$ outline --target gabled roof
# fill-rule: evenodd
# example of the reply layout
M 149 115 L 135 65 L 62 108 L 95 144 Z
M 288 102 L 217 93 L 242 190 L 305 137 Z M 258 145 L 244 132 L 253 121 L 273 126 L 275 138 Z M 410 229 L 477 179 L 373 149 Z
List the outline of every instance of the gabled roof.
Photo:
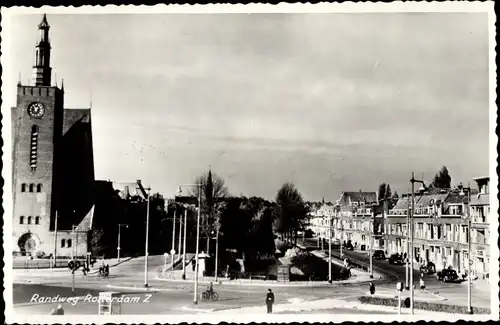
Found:
M 349 198 L 351 202 L 357 202 L 372 203 L 377 202 L 377 196 L 376 192 L 366 192 L 362 191 L 356 192 L 352 191 L 348 191 L 346 192 L 342 192 L 340 202 L 346 204 L 344 203 L 349 203 Z
M 445 201 L 445 203 L 450 204 L 466 204 L 468 200 L 467 195 L 461 195 L 457 192 L 451 192 L 448 196 Z
M 418 200 L 415 205 L 417 207 L 427 207 L 432 205 L 439 201 L 442 203 L 447 199 L 448 193 L 444 194 L 439 194 L 423 195 L 418 198 Z
M 409 197 L 399 198 L 396 204 L 391 210 L 403 210 L 408 209 L 409 205 L 411 201 L 411 198 Z

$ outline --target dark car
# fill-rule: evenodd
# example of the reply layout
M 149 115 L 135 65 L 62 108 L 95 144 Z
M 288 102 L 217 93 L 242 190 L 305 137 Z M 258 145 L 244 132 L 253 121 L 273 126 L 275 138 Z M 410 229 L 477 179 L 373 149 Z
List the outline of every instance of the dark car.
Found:
M 398 254 L 393 254 L 389 257 L 388 262 L 389 260 L 389 264 L 400 265 L 404 265 L 405 263 L 403 258 L 402 255 Z
M 373 258 L 379 260 L 385 260 L 386 258 L 385 254 L 383 250 L 375 250 L 372 255 Z
M 461 282 L 460 278 L 457 273 L 456 270 L 450 269 L 444 269 L 441 271 L 437 272 L 436 276 L 439 281 L 450 282 Z

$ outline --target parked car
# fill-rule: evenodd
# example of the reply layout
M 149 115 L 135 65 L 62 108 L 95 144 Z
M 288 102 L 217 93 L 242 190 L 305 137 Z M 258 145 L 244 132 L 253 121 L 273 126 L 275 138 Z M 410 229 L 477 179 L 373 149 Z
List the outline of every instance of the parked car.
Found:
M 437 272 L 436 276 L 439 281 L 450 282 L 461 282 L 461 280 L 456 271 L 456 270 L 448 268 L 449 269 L 444 269 L 441 271 Z
M 421 266 L 420 268 L 420 272 L 424 274 L 434 274 L 436 272 L 436 268 L 434 263 L 430 262 L 425 266 Z
M 401 254 L 396 254 L 398 253 L 391 255 L 388 260 L 389 262 L 389 264 L 396 265 L 404 265 L 405 263 L 403 258 Z
M 375 250 L 372 255 L 373 258 L 379 260 L 385 260 L 386 258 L 385 254 L 383 250 Z

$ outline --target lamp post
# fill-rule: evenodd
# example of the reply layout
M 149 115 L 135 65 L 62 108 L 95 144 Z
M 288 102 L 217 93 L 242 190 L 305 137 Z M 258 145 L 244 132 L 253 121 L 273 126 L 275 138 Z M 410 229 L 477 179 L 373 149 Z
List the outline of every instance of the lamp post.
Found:
M 406 260 L 406 284 L 405 289 L 409 291 L 409 281 L 410 263 L 409 259 L 410 243 L 410 216 L 411 210 L 410 201 L 408 201 L 408 210 L 406 224 L 406 253 L 407 251 Z
M 186 276 L 186 239 L 187 233 L 186 235 L 187 229 L 187 209 L 185 209 L 184 212 L 184 229 L 183 248 L 183 272 L 182 279 L 185 280 Z
M 333 216 L 329 215 L 329 257 L 328 262 L 329 260 L 328 268 L 329 274 L 328 279 L 329 283 L 332 283 L 332 233 L 331 235 L 332 227 L 332 217 Z
M 175 208 L 173 217 L 172 221 L 173 220 L 172 238 L 172 246 L 171 250 L 172 255 L 171 254 L 172 272 L 173 270 L 174 259 L 175 253 L 172 253 L 174 250 L 175 252 L 175 242 L 176 226 L 175 222 L 176 220 L 177 208 Z
M 146 228 L 145 249 L 145 259 L 144 280 L 144 286 L 148 288 L 148 258 L 149 230 L 149 225 L 150 203 L 150 193 L 151 189 L 149 188 L 145 189 L 142 185 L 141 181 L 137 180 L 138 189 L 142 192 L 143 195 L 146 199 L 147 208 L 146 215 Z
M 468 281 L 468 300 L 467 308 L 468 306 L 467 312 L 472 315 L 471 296 L 471 262 L 472 264 L 471 255 L 471 221 L 470 208 L 471 192 L 470 183 L 468 187 L 464 187 L 461 183 L 459 186 L 461 196 L 465 196 L 464 190 L 467 190 L 467 203 L 466 208 L 464 212 L 464 216 L 467 220 L 468 228 L 467 240 L 468 244 L 468 257 L 467 261 L 468 267 L 467 265 Z
M 57 230 L 58 222 L 58 214 L 56 210 L 55 212 L 55 221 L 54 244 L 54 268 L 58 267 L 57 266 L 57 234 L 58 228 Z
M 193 302 L 194 304 L 198 304 L 198 298 L 197 296 L 198 286 L 199 260 L 198 262 L 199 250 L 200 228 L 201 203 L 201 198 L 202 184 L 184 184 L 179 186 L 178 193 L 182 193 L 182 187 L 194 187 L 198 188 L 198 203 L 197 226 L 197 233 L 196 240 L 195 259 L 196 263 L 195 266 L 194 293 Z
M 118 224 L 118 238 L 117 255 L 117 261 L 120 262 L 120 258 L 121 244 L 121 227 L 124 226 L 127 228 L 128 228 L 128 224 Z
M 374 238 L 374 216 L 375 216 L 373 211 L 372 210 L 371 223 L 371 228 L 369 233 L 370 235 L 370 241 L 369 245 L 370 245 L 369 251 L 370 257 L 370 278 L 373 278 L 373 254 L 372 249 Z
M 217 224 L 216 229 L 216 246 L 215 263 L 215 280 L 217 283 L 218 279 L 218 252 L 219 244 L 218 246 L 219 234 L 219 224 Z
M 408 256 L 410 259 L 410 286 L 411 296 L 410 300 L 411 312 L 412 316 L 414 313 L 414 281 L 413 276 L 414 270 L 413 266 L 414 254 L 414 228 L 413 230 L 414 223 L 415 201 L 415 194 L 414 183 L 418 183 L 422 184 L 418 191 L 422 192 L 425 191 L 425 183 L 421 180 L 417 180 L 414 178 L 414 174 L 412 171 L 412 177 L 410 181 L 412 185 L 412 204 L 411 215 L 410 226 L 411 248 L 411 252 L 409 252 Z

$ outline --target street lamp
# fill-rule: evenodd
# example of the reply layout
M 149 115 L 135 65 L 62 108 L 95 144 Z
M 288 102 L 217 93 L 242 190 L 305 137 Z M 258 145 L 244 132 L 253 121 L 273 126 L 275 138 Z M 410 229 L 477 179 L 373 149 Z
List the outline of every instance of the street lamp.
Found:
M 414 177 L 414 173 L 412 171 L 412 177 L 410 181 L 412 185 L 412 204 L 411 215 L 410 226 L 411 248 L 411 252 L 409 252 L 408 256 L 410 259 L 410 281 L 411 299 L 410 297 L 411 313 L 413 316 L 414 312 L 414 281 L 413 276 L 414 270 L 413 266 L 414 254 L 414 228 L 413 230 L 414 223 L 415 201 L 415 191 L 414 184 L 419 182 L 422 186 L 418 189 L 420 193 L 424 192 L 426 188 L 424 181 L 420 180 L 416 180 Z
M 329 283 L 332 283 L 332 233 L 331 235 L 332 227 L 332 217 L 333 216 L 329 215 L 329 267 L 328 265 L 329 274 L 328 279 Z
M 128 224 L 118 224 L 118 241 L 117 254 L 117 258 L 118 262 L 120 262 L 120 258 L 121 244 L 121 227 L 124 226 L 127 228 L 128 228 Z
M 198 304 L 198 299 L 197 294 L 198 284 L 199 262 L 198 258 L 199 254 L 199 248 L 200 226 L 201 204 L 201 198 L 202 184 L 182 184 L 184 185 L 180 185 L 178 189 L 178 193 L 181 194 L 182 192 L 182 187 L 194 187 L 198 188 L 198 203 L 197 226 L 196 246 L 195 253 L 195 272 L 194 295 L 193 302 L 194 304 Z
M 146 199 L 147 206 L 146 217 L 146 228 L 145 249 L 145 259 L 144 280 L 144 286 L 148 288 L 148 258 L 149 230 L 149 225 L 150 203 L 150 194 L 151 188 L 144 188 L 140 180 L 137 180 L 137 184 L 138 188 Z
M 57 230 L 58 224 L 58 214 L 56 209 L 55 214 L 55 221 L 54 238 L 54 268 L 58 267 L 57 266 L 57 236 L 58 228 Z
M 471 262 L 472 264 L 471 255 L 471 221 L 470 208 L 471 192 L 470 183 L 467 187 L 463 187 L 462 182 L 458 187 L 460 190 L 459 196 L 465 196 L 464 190 L 468 191 L 467 192 L 467 207 L 465 212 L 464 210 L 464 217 L 467 218 L 468 228 L 468 234 L 467 238 L 468 246 L 468 258 L 467 262 L 468 266 L 467 268 L 468 278 L 468 313 L 472 315 L 471 296 Z

